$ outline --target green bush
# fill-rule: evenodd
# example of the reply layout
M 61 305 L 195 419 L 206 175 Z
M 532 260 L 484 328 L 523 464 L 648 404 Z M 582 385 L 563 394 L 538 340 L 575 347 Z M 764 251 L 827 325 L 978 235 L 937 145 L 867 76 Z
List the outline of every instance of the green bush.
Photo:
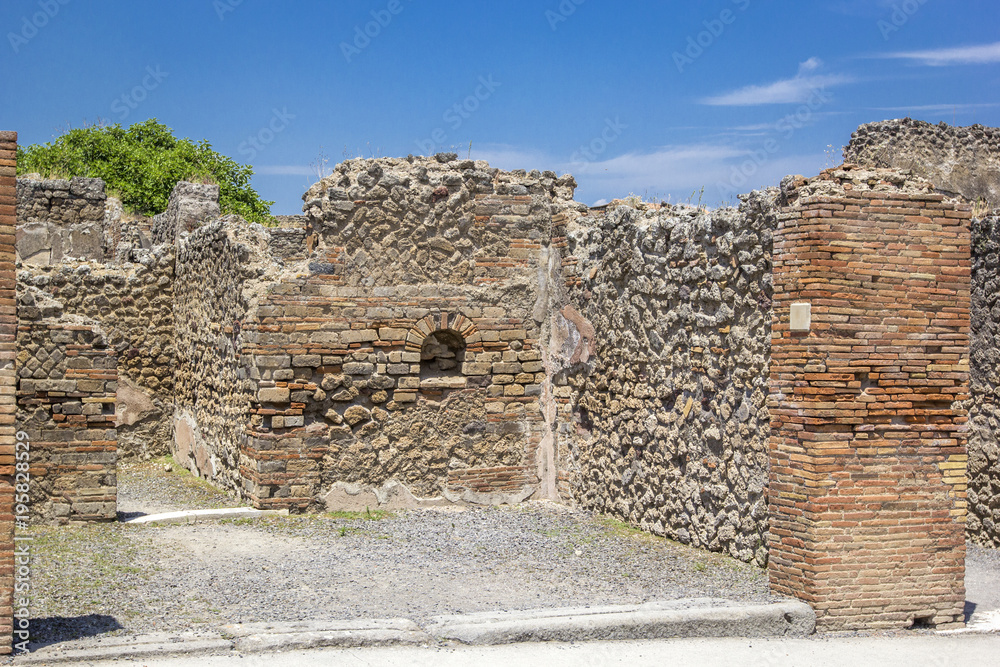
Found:
M 171 191 L 178 182 L 184 180 L 217 183 L 220 188 L 220 207 L 223 214 L 237 214 L 248 220 L 263 223 L 271 220 L 270 207 L 274 202 L 262 200 L 250 186 L 253 169 L 214 151 L 206 140 L 195 142 L 174 137 L 170 129 L 153 118 L 124 129 L 119 124 L 73 129 L 49 144 L 37 144 L 18 149 L 17 174 L 40 173 L 45 177 L 70 178 L 76 176 L 102 178 L 111 192 L 119 197 L 127 210 L 144 215 L 154 215 L 166 209 Z

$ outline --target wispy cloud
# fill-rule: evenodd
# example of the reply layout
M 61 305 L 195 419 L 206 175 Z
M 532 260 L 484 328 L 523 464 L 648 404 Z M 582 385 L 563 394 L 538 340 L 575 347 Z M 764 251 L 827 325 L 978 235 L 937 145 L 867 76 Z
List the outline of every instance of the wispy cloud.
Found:
M 938 66 L 1000 63 L 1000 42 L 990 44 L 969 46 L 893 53 L 883 55 L 882 58 L 913 60 L 929 66 Z
M 924 112 L 965 111 L 969 111 L 981 108 L 989 108 L 1000 107 L 1000 103 L 967 103 L 965 104 L 941 104 L 925 105 L 882 107 L 874 107 L 873 110 L 879 111 L 902 112 L 911 112 L 920 111 Z
M 771 104 L 789 104 L 807 102 L 816 90 L 849 83 L 854 80 L 849 76 L 832 74 L 824 75 L 815 73 L 823 63 L 815 57 L 799 65 L 799 71 L 795 77 L 778 81 L 764 85 L 751 85 L 724 94 L 703 99 L 700 103 L 713 106 L 753 106 Z
M 493 167 L 551 169 L 559 173 L 573 173 L 579 185 L 578 200 L 599 205 L 611 199 L 633 193 L 650 197 L 673 197 L 673 201 L 685 201 L 695 192 L 695 201 L 704 187 L 704 202 L 716 204 L 724 197 L 719 184 L 728 182 L 734 169 L 753 157 L 754 144 L 741 147 L 703 142 L 660 147 L 646 152 L 634 151 L 599 161 L 574 163 L 542 152 L 501 145 L 482 146 L 480 150 L 473 149 L 473 158 L 488 160 Z M 777 184 L 788 173 L 815 173 L 822 165 L 822 155 L 774 155 L 761 165 L 743 190 Z

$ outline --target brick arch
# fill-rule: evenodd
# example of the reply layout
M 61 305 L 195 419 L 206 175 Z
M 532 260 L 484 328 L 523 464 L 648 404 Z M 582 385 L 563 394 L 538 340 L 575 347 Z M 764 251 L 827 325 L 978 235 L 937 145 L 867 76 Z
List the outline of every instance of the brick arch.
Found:
M 449 330 L 457 332 L 464 340 L 468 349 L 473 349 L 479 342 L 480 338 L 475 323 L 460 313 L 453 313 L 444 312 L 429 315 L 417 321 L 415 325 L 409 329 L 406 339 L 406 347 L 407 351 L 419 352 L 422 348 L 425 340 L 434 331 Z

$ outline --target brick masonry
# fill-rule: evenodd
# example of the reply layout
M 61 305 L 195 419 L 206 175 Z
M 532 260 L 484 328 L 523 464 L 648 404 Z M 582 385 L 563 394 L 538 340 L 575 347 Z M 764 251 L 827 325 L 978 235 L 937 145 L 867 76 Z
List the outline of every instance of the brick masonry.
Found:
M 12 650 L 14 567 L 15 431 L 15 343 L 17 323 L 15 289 L 16 164 L 17 133 L 0 131 L 0 654 L 9 654 Z
M 109 518 L 117 446 L 136 456 L 153 456 L 166 441 L 184 466 L 260 506 L 310 510 L 368 503 L 513 502 L 529 497 L 576 502 L 614 514 L 646 529 L 745 560 L 770 561 L 775 590 L 814 602 L 826 627 L 898 627 L 916 621 L 944 626 L 960 618 L 965 484 L 964 416 L 955 404 L 967 394 L 968 212 L 902 172 L 841 169 L 784 183 L 785 208 L 776 213 L 777 190 L 748 195 L 739 211 L 633 205 L 593 212 L 572 200 L 574 180 L 547 172 L 507 172 L 446 156 L 348 161 L 306 194 L 302 226 L 277 232 L 217 213 L 205 188 L 179 187 L 157 226 L 165 243 L 149 248 L 124 228 L 108 235 L 115 207 L 109 202 L 104 235 L 120 240 L 103 263 L 71 261 L 20 267 L 19 415 L 40 445 L 38 508 L 55 521 Z M 816 323 L 808 336 L 787 331 L 790 302 L 810 301 Z M 772 337 L 775 363 L 770 394 L 767 371 Z M 772 235 L 780 217 L 783 230 L 772 256 Z M 120 415 L 115 423 L 108 407 L 117 392 Z M 771 299 L 780 295 L 772 332 Z
M 970 254 L 970 208 L 935 193 L 929 184 L 904 177 L 900 172 L 853 170 L 849 167 L 825 172 L 814 180 L 787 179 L 783 184 L 787 205 L 781 209 L 774 245 L 774 311 L 771 371 L 770 580 L 776 593 L 802 598 L 817 610 L 819 629 L 904 628 L 912 624 L 948 627 L 963 623 L 966 492 L 966 415 L 960 403 L 968 397 Z M 811 303 L 811 326 L 807 332 L 790 330 L 791 304 Z
M 118 376 L 117 360 L 98 323 L 76 316 L 65 316 L 53 301 L 38 307 L 25 307 L 35 318 L 21 317 L 18 328 L 18 428 L 27 434 L 31 447 L 31 514 L 40 519 L 52 523 L 117 520 L 117 430 L 115 426 L 115 408 Z

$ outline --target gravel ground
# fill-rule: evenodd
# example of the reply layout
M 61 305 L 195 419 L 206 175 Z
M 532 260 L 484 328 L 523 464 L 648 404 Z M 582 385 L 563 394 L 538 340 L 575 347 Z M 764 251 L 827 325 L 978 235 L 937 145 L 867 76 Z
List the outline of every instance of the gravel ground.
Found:
M 967 596 L 966 610 L 967 616 L 992 611 L 1000 610 L 1000 550 L 984 548 L 970 543 L 967 547 L 966 566 L 966 580 Z
M 216 509 L 244 505 L 208 483 L 195 477 L 168 458 L 154 463 L 119 463 L 117 472 L 119 520 L 127 520 L 141 515 L 191 509 Z
M 314 515 L 156 527 L 118 524 L 34 528 L 32 627 L 35 647 L 94 635 L 206 629 L 233 622 L 405 617 L 420 622 L 438 614 L 625 603 L 693 597 L 720 597 L 743 602 L 769 602 L 766 573 L 756 567 L 644 534 L 611 520 L 548 503 L 526 503 L 517 507 L 419 510 L 396 513 Z M 123 467 L 118 476 L 122 515 L 236 504 L 185 474 L 163 472 L 163 465 Z
M 516 507 L 418 510 L 397 513 L 315 515 L 166 526 L 115 524 L 33 528 L 32 603 L 33 647 L 98 635 L 208 629 L 235 622 L 407 617 L 420 623 L 438 614 L 627 603 L 695 597 L 719 597 L 745 603 L 771 602 L 766 574 L 759 568 L 641 533 L 610 519 L 548 503 L 526 503 Z M 166 511 L 236 506 L 232 499 L 184 472 L 165 472 L 163 464 L 122 466 L 119 472 L 119 504 L 121 517 Z M 1000 610 L 1000 552 L 970 545 L 967 559 L 970 611 Z

